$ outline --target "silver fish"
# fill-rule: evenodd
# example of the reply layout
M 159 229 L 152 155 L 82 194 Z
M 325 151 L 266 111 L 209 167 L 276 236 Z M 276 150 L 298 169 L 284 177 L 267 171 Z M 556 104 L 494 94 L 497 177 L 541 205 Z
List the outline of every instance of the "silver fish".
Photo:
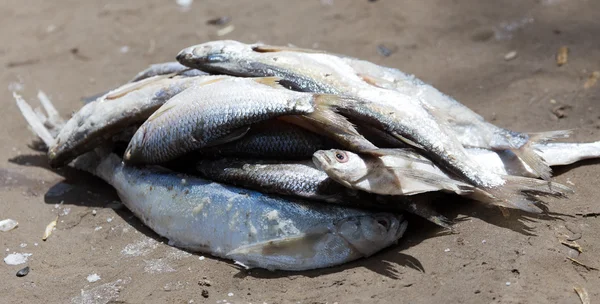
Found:
M 109 92 L 95 101 L 85 105 L 68 120 L 50 147 L 48 152 L 49 162 L 52 167 L 61 167 L 76 157 L 94 148 L 125 128 L 143 122 L 167 100 L 188 88 L 216 76 L 184 77 L 169 77 L 169 75 L 151 77 L 134 83 L 130 83 Z
M 542 143 L 559 138 L 567 138 L 571 131 L 554 131 L 538 133 L 521 133 L 498 127 L 486 121 L 479 115 L 450 96 L 441 92 L 437 89 L 412 75 L 406 74 L 396 69 L 380 66 L 370 62 L 350 57 L 341 57 L 345 62 L 355 70 L 357 74 L 367 82 L 379 87 L 396 90 L 419 98 L 423 103 L 427 104 L 433 109 L 431 113 L 437 117 L 448 122 L 457 137 L 465 147 L 474 147 L 500 151 L 509 149 L 535 172 L 535 177 L 540 177 L 547 180 L 551 177 L 551 169 L 542 156 L 536 153 L 533 147 L 534 143 Z
M 289 160 L 310 159 L 315 151 L 340 147 L 339 145 L 325 137 L 290 124 L 276 120 L 272 120 L 250 126 L 249 132 L 243 137 L 230 143 L 207 148 L 201 149 L 193 153 L 205 157 L 243 157 L 269 159 L 280 159 Z
M 510 205 L 517 198 L 522 202 L 520 195 L 521 189 L 516 181 L 508 176 L 501 176 L 489 171 L 469 157 L 461 143 L 444 123 L 430 114 L 428 107 L 417 98 L 398 91 L 375 87 L 367 83 L 355 73 L 354 69 L 338 57 L 320 53 L 304 53 L 285 51 L 274 52 L 270 49 L 261 49 L 260 44 L 250 45 L 234 41 L 213 41 L 184 49 L 177 56 L 177 60 L 184 65 L 209 71 L 245 76 L 278 76 L 295 89 L 307 91 L 339 94 L 350 98 L 329 99 L 331 106 L 356 119 L 376 126 L 412 145 L 427 152 L 430 157 L 473 185 L 484 189 L 498 200 Z
M 313 161 L 316 166 L 326 172 L 333 179 L 349 188 L 385 195 L 411 195 L 434 191 L 447 191 L 459 194 L 469 193 L 473 191 L 473 186 L 451 178 L 426 158 L 409 150 L 394 150 L 392 154 L 388 154 L 378 157 L 367 155 L 360 155 L 347 151 L 334 149 L 314 152 Z
M 423 103 L 428 105 L 433 115 L 448 122 L 457 137 L 465 147 L 473 147 L 496 150 L 504 150 L 509 149 L 532 169 L 536 173 L 535 177 L 540 177 L 547 180 L 551 177 L 551 170 L 542 157 L 535 152 L 532 145 L 536 143 L 543 143 L 558 138 L 567 138 L 571 131 L 554 131 L 528 134 L 516 132 L 498 127 L 486 121 L 479 115 L 453 98 L 441 92 L 435 88 L 412 75 L 407 74 L 397 69 L 381 66 L 368 61 L 347 56 L 323 51 L 290 47 L 282 47 L 257 44 L 253 46 L 253 51 L 264 52 L 296 52 L 310 54 L 322 54 L 322 56 L 334 56 L 339 58 L 354 70 L 354 74 L 368 83 L 382 88 L 395 90 L 416 97 Z
M 539 208 L 528 200 L 526 195 L 522 195 L 525 199 L 516 196 L 510 205 L 497 200 L 485 190 L 460 182 L 440 169 L 428 160 L 420 155 L 410 151 L 397 149 L 392 153 L 377 157 L 366 155 L 362 156 L 348 151 L 337 150 L 319 151 L 315 152 L 313 159 L 315 165 L 323 170 L 333 179 L 350 188 L 379 194 L 396 195 L 410 195 L 427 192 L 438 191 L 449 191 L 487 203 L 504 207 L 519 209 L 530 212 L 539 212 Z M 560 184 L 552 183 L 548 187 L 548 182 L 536 179 L 514 176 L 510 178 L 519 182 L 521 191 L 543 195 L 562 196 L 572 190 Z
M 144 70 L 140 72 L 129 81 L 131 82 L 135 82 L 151 77 L 161 75 L 172 74 L 174 73 L 183 76 L 191 77 L 208 75 L 208 73 L 195 69 L 191 69 L 183 65 L 176 61 L 172 62 L 168 62 L 153 64 Z
M 582 160 L 600 158 L 600 141 L 587 143 L 552 143 L 534 144 L 534 148 L 539 155 L 545 159 L 549 166 L 559 166 L 572 164 Z M 534 177 L 538 174 L 535 172 L 524 163 L 513 153 L 509 150 L 503 151 L 492 151 L 484 149 L 471 148 L 466 150 L 474 159 L 491 170 L 499 174 L 506 174 L 530 177 Z
M 278 78 L 238 78 L 233 77 L 213 81 L 192 87 L 171 99 L 148 118 L 135 134 L 126 151 L 124 159 L 128 163 L 159 163 L 171 160 L 194 150 L 209 146 L 214 146 L 236 140 L 244 136 L 252 124 L 284 115 L 299 115 L 311 113 L 314 109 L 315 94 L 291 91 L 283 88 L 277 83 Z
M 405 232 L 407 223 L 401 214 L 376 213 L 354 209 L 285 199 L 235 187 L 227 186 L 202 179 L 183 175 L 156 167 L 128 167 L 116 154 L 108 154 L 100 148 L 78 157 L 71 165 L 100 177 L 115 188 L 124 205 L 157 234 L 170 240 L 174 246 L 238 261 L 249 267 L 297 271 L 334 266 L 368 256 L 397 242 Z M 44 141 L 48 132 L 30 107 L 19 107 L 28 122 L 38 120 L 38 124 L 31 124 L 34 130 Z
M 355 190 L 345 187 L 332 179 L 323 171 L 316 168 L 311 160 L 305 161 L 288 162 L 240 159 L 225 159 L 215 160 L 202 160 L 196 163 L 196 169 L 202 176 L 215 181 L 268 193 L 299 197 L 307 199 L 322 201 L 357 208 L 391 212 L 406 211 L 422 217 L 446 229 L 451 229 L 450 220 L 434 211 L 430 203 L 433 199 L 428 196 L 382 196 Z

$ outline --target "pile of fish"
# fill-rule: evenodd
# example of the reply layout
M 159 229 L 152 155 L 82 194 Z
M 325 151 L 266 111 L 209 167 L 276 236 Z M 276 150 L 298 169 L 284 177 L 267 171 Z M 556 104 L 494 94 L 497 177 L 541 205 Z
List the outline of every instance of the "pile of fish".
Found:
M 397 242 L 408 228 L 403 212 L 416 214 L 449 229 L 451 222 L 433 210 L 434 194 L 459 195 L 491 206 L 541 212 L 537 203 L 540 196 L 566 197 L 572 189 L 550 181 L 552 166 L 569 164 L 585 158 L 600 157 L 600 143 L 549 143 L 554 139 L 567 137 L 570 132 L 520 133 L 495 126 L 452 98 L 410 75 L 355 58 L 313 50 L 226 41 L 212 41 L 184 49 L 176 57 L 177 61 L 152 65 L 124 85 L 93 99 L 65 121 L 46 98 L 39 99 L 46 113 L 35 111 L 19 96 L 15 94 L 18 106 L 32 128 L 48 147 L 48 157 L 51 167 L 73 166 L 98 176 L 114 187 L 125 205 L 148 226 L 175 246 L 234 260 L 249 267 L 288 270 L 302 270 L 333 266 L 371 255 Z

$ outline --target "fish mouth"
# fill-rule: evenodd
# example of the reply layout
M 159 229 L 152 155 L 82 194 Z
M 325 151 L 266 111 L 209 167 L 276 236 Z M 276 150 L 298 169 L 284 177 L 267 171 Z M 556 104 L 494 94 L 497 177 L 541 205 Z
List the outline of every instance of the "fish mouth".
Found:
M 218 54 L 220 53 L 212 54 L 206 53 L 202 50 L 198 50 L 200 54 L 194 49 L 187 48 L 179 52 L 176 57 L 177 61 L 185 65 L 185 63 L 201 64 L 218 63 L 227 62 L 227 57 L 223 54 Z
M 316 151 L 313 155 L 312 160 L 315 166 L 320 170 L 325 171 L 329 162 L 331 162 L 331 158 L 330 158 L 324 153 L 320 151 Z

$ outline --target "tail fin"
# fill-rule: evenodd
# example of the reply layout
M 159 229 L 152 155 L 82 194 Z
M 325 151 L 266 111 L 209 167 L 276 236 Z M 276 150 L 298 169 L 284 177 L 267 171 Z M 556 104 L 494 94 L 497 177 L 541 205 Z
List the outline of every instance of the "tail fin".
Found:
M 495 188 L 478 189 L 470 196 L 477 200 L 499 206 L 508 208 L 517 209 L 533 213 L 540 213 L 541 209 L 535 205 L 535 201 L 529 198 L 527 194 L 536 194 L 546 196 L 565 197 L 569 194 L 573 193 L 573 190 L 563 185 L 557 183 L 531 178 L 515 176 L 503 176 L 506 182 L 503 186 Z
M 519 148 L 511 149 L 512 152 L 535 173 L 541 178 L 548 181 L 552 175 L 552 170 L 547 163 L 534 147 L 535 144 L 543 143 L 561 138 L 568 138 L 572 132 L 571 130 L 558 130 L 560 131 L 555 131 L 536 133 L 530 133 L 529 141 L 524 145 Z
M 21 96 L 14 92 L 13 91 L 13 96 L 22 114 L 33 130 L 36 135 L 49 147 L 54 144 L 55 140 L 50 132 L 44 125 L 40 118 L 35 112 L 32 108 Z

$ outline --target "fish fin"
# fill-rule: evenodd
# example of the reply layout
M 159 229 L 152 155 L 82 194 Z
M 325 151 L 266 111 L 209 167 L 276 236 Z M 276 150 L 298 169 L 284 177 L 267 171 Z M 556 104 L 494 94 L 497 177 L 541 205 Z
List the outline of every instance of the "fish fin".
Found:
M 220 145 L 234 141 L 239 139 L 243 137 L 247 134 L 251 127 L 249 126 L 240 128 L 234 130 L 228 134 L 222 137 L 212 141 L 206 145 L 204 146 L 207 147 L 211 147 Z
M 394 132 L 390 134 L 396 138 L 408 145 L 414 147 L 418 149 L 424 150 L 424 147 L 421 145 L 401 135 Z
M 410 178 L 435 187 L 446 190 L 454 192 L 461 195 L 472 192 L 474 188 L 473 186 L 460 181 L 456 180 L 430 172 L 425 171 L 416 169 L 393 167 L 388 167 L 387 168 L 394 171 L 396 176 L 401 176 L 405 178 Z
M 485 188 L 477 189 L 473 196 L 478 200 L 502 207 L 517 209 L 533 213 L 540 213 L 541 209 L 535 205 L 537 203 L 530 199 L 527 194 L 535 194 L 547 196 L 564 197 L 573 192 L 573 190 L 561 184 L 532 178 L 505 175 L 503 177 L 506 181 L 504 185 L 494 188 Z
M 287 236 L 275 239 L 243 245 L 226 253 L 227 257 L 241 262 L 250 267 L 259 267 L 271 270 L 278 269 L 289 269 L 304 261 L 302 259 L 311 259 L 318 253 L 316 249 L 327 233 L 302 233 L 295 235 Z
M 132 92 L 140 89 L 147 85 L 151 84 L 157 81 L 175 76 L 176 73 L 169 74 L 159 75 L 143 79 L 137 82 L 132 83 L 128 83 L 116 89 L 109 91 L 105 96 L 104 94 L 104 99 L 110 100 L 119 98 L 128 94 Z
M 542 179 L 549 180 L 552 175 L 552 170 L 546 161 L 536 150 L 534 146 L 535 144 L 544 143 L 561 138 L 566 138 L 570 136 L 573 130 L 560 130 L 558 131 L 554 131 L 535 133 L 528 133 L 529 139 L 527 143 L 518 148 L 511 148 L 510 150 L 525 164 Z
M 55 142 L 54 138 L 50 132 L 44 125 L 38 116 L 32 108 L 20 95 L 13 91 L 13 96 L 23 116 L 26 120 L 31 128 L 38 137 L 44 142 L 47 147 L 51 147 Z
M 370 85 L 381 88 L 385 89 L 389 89 L 391 90 L 396 89 L 396 86 L 391 82 L 381 78 L 375 76 L 364 74 L 362 74 L 358 73 L 357 76 Z
M 284 80 L 280 77 L 277 77 L 273 76 L 274 77 L 262 77 L 254 78 L 253 80 L 258 83 L 275 88 L 287 89 L 279 83 L 281 82 L 279 81 Z
M 175 103 L 165 103 L 150 116 L 147 120 L 147 121 L 151 121 L 159 117 L 172 109 L 178 105 Z
M 39 90 L 37 96 L 45 111 L 47 113 L 48 119 L 52 124 L 56 126 L 60 126 L 64 125 L 64 121 L 48 97 L 43 91 Z
M 435 211 L 431 203 L 428 201 L 422 200 L 424 201 L 412 202 L 400 201 L 399 204 L 400 208 L 410 213 L 414 214 L 427 220 L 441 227 L 452 231 L 453 230 L 452 226 L 453 222 L 451 220 Z M 394 203 L 395 196 L 389 196 L 389 198 L 385 198 L 387 204 Z
M 361 154 L 365 154 L 378 157 L 385 156 L 395 156 L 400 157 L 404 159 L 425 164 L 433 164 L 433 162 L 428 159 L 417 153 L 413 149 L 397 148 L 380 148 L 378 149 L 361 151 Z
M 529 142 L 518 148 L 511 148 L 510 150 L 527 166 L 533 171 L 536 175 L 544 180 L 549 180 L 552 176 L 552 170 L 550 167 L 540 154 L 536 153 L 536 150 L 532 147 L 533 142 Z
M 313 49 L 307 49 L 295 47 L 287 46 L 278 46 L 262 44 L 254 44 L 256 45 L 252 45 L 252 50 L 259 53 L 281 52 L 284 51 L 296 52 L 307 53 L 325 53 L 327 52 Z
M 529 141 L 536 143 L 544 143 L 558 139 L 564 138 L 568 138 L 573 133 L 573 129 L 570 129 L 566 130 L 561 130 L 544 132 L 532 133 L 528 133 L 529 137 Z

